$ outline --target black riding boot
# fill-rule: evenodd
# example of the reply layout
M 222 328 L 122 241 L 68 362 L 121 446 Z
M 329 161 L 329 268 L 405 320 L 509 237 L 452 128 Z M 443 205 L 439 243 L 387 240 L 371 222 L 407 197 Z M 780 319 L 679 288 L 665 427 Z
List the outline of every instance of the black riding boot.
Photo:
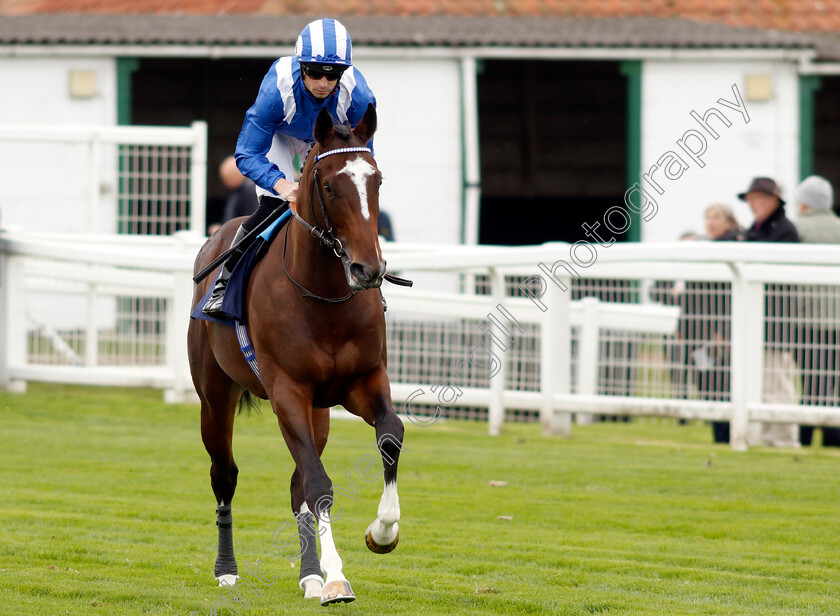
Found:
M 247 247 L 243 247 L 233 252 L 227 259 L 222 266 L 221 271 L 216 281 L 212 294 L 205 304 L 202 310 L 203 313 L 212 316 L 224 316 L 221 309 L 229 279 L 233 270 Z M 236 245 L 247 233 L 242 224 L 233 239 L 231 246 Z

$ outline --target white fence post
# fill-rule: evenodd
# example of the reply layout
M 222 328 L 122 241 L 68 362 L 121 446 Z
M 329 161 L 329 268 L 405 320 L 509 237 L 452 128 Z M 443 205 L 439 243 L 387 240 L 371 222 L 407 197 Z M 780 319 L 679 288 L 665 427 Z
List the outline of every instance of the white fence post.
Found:
M 749 337 L 746 327 L 742 327 L 750 313 L 748 290 L 744 276 L 743 263 L 730 263 L 729 266 L 733 276 L 731 286 L 731 338 L 730 395 L 732 406 L 732 414 L 730 420 L 730 441 L 733 449 L 743 451 L 747 449 L 747 431 L 748 415 L 747 404 L 749 384 L 748 377 L 750 370 Z
M 172 299 L 167 306 L 166 321 L 166 364 L 172 371 L 173 380 L 172 387 L 164 392 L 165 402 L 184 402 L 192 382 L 187 354 L 187 337 L 194 284 L 191 270 L 178 269 L 174 271 L 173 280 Z M 185 253 L 189 251 L 190 239 L 200 235 L 192 231 L 182 231 L 174 234 L 175 247 L 178 252 Z
M 15 255 L 5 254 L 0 249 L 0 389 L 21 393 L 26 392 L 26 381 L 12 380 L 11 365 L 24 363 L 26 358 L 26 333 L 24 308 L 26 304 L 20 300 L 24 296 L 23 275 L 24 259 Z M 3 248 L 3 241 L 0 237 L 0 248 Z
M 85 337 L 85 365 L 89 367 L 93 367 L 98 365 L 99 349 L 99 337 L 97 311 L 98 285 L 94 282 L 89 282 L 87 296 L 87 313 Z M 93 270 L 92 263 L 80 266 Z
M 743 263 L 734 262 L 729 264 L 733 275 L 731 286 L 732 315 L 731 341 L 730 392 L 732 407 L 732 415 L 730 423 L 730 443 L 734 450 L 745 451 L 751 443 L 750 434 L 753 429 L 750 425 L 749 410 L 750 406 L 761 401 L 764 366 L 764 286 L 762 282 L 747 281 Z
M 207 169 L 207 124 L 203 121 L 196 121 L 191 124 L 195 140 L 193 145 L 190 159 L 191 163 L 190 176 L 190 230 L 201 235 L 205 234 L 206 220 L 206 191 Z
M 488 428 L 489 434 L 495 436 L 500 434 L 504 420 L 505 412 L 504 395 L 508 373 L 506 351 L 508 347 L 502 347 L 502 341 L 509 342 L 506 332 L 492 321 L 487 332 L 490 336 L 490 342 L 491 356 L 488 362 L 492 370 L 492 363 L 494 358 L 498 359 L 500 363 L 498 372 L 490 377 L 490 402 L 488 408 Z M 501 304 L 506 296 L 504 275 L 498 268 L 490 268 L 489 277 L 491 288 L 491 295 L 494 301 L 494 306 Z
M 586 297 L 581 299 L 582 313 L 582 319 L 578 341 L 578 383 L 577 392 L 582 395 L 595 395 L 597 391 L 598 367 L 599 319 L 600 300 L 594 297 Z
M 563 290 L 552 281 L 547 283 L 546 298 L 545 304 L 547 308 L 542 314 L 541 329 L 541 354 L 540 381 L 542 392 L 542 406 L 540 410 L 540 418 L 543 435 L 570 435 L 572 413 L 555 411 L 555 399 L 558 395 L 565 396 L 570 393 L 571 371 L 571 342 L 570 293 Z M 564 279 L 567 289 L 570 283 L 569 279 Z

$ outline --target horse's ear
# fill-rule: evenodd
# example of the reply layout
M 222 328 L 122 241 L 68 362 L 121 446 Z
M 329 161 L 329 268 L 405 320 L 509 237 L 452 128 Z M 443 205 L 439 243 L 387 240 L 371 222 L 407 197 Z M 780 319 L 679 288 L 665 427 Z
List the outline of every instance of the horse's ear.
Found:
M 353 132 L 362 142 L 367 143 L 373 135 L 377 126 L 377 117 L 376 110 L 373 104 L 370 102 L 362 119 L 353 131 Z
M 314 137 L 317 142 L 322 145 L 325 145 L 333 133 L 333 120 L 326 108 L 322 108 L 316 120 L 314 131 Z

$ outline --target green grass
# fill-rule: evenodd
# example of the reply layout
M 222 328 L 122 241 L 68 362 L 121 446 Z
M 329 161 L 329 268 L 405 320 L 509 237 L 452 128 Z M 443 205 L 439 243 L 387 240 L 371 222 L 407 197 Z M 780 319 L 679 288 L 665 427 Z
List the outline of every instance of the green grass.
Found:
M 408 426 L 400 470 L 401 542 L 392 554 L 381 556 L 366 551 L 362 533 L 375 515 L 382 482 L 366 483 L 354 472 L 356 459 L 373 451 L 374 431 L 360 422 L 334 421 L 324 461 L 336 487 L 346 488 L 351 476 L 360 496 L 336 496 L 343 510 L 334 532 L 357 601 L 325 609 L 341 614 L 413 614 L 707 615 L 840 615 L 839 451 L 814 447 L 795 452 L 763 449 L 740 453 L 710 443 L 710 430 L 701 423 L 682 427 L 669 420 L 638 420 L 632 423 L 576 426 L 571 438 L 542 438 L 537 425 L 506 425 L 502 437 L 487 437 L 486 424 L 449 421 L 426 427 Z M 0 613 L 18 615 L 207 614 L 223 594 L 214 583 L 215 509 L 208 476 L 209 462 L 200 440 L 196 405 L 165 405 L 156 391 L 30 385 L 27 395 L 0 394 Z M 260 583 L 261 597 L 243 592 L 251 606 L 238 608 L 246 616 L 322 613 L 325 608 L 301 598 L 291 548 L 280 549 L 271 542 L 275 530 L 292 521 L 287 498 L 292 463 L 271 412 L 238 418 L 234 446 L 241 477 L 234 505 L 235 543 L 240 566 L 259 559 L 268 584 Z M 490 487 L 489 481 L 507 481 L 504 487 Z

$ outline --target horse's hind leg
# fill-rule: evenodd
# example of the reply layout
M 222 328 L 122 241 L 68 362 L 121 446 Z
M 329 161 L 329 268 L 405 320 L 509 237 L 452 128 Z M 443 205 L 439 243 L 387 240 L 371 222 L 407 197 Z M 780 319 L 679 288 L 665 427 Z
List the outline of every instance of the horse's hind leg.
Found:
M 211 460 L 211 484 L 217 504 L 218 548 L 217 557 L 214 568 L 215 577 L 221 583 L 234 584 L 238 577 L 238 566 L 234 555 L 232 525 L 232 502 L 237 482 L 238 469 L 232 454 L 232 444 L 233 422 L 236 404 L 240 391 L 235 391 L 231 383 L 226 396 L 221 391 L 215 395 L 212 403 L 201 396 L 201 430 L 203 442 Z
M 220 368 L 209 351 L 203 356 L 199 353 L 191 354 L 190 358 L 194 377 L 194 383 L 201 402 L 201 434 L 204 445 L 211 459 L 211 484 L 217 503 L 218 548 L 214 570 L 215 576 L 220 583 L 234 584 L 238 576 L 238 569 L 233 547 L 231 502 L 236 488 L 238 471 L 232 452 L 232 439 L 235 410 L 241 391 Z
M 296 468 L 292 476 L 290 489 L 291 493 L 292 509 L 298 524 L 299 539 L 301 548 L 301 558 L 299 580 L 299 586 L 303 590 L 305 599 L 320 598 L 322 593 L 324 582 L 318 557 L 314 515 L 310 511 L 304 500 L 303 479 L 300 469 Z M 313 431 L 317 450 L 320 457 L 325 447 L 329 432 L 329 409 L 313 409 Z
M 215 578 L 221 583 L 234 584 L 238 578 L 238 568 L 234 553 L 232 526 L 232 499 L 236 488 L 238 469 L 233 458 L 232 449 L 233 412 L 220 416 L 202 399 L 201 418 L 202 439 L 211 458 L 211 484 L 217 504 L 218 549 L 214 569 Z

